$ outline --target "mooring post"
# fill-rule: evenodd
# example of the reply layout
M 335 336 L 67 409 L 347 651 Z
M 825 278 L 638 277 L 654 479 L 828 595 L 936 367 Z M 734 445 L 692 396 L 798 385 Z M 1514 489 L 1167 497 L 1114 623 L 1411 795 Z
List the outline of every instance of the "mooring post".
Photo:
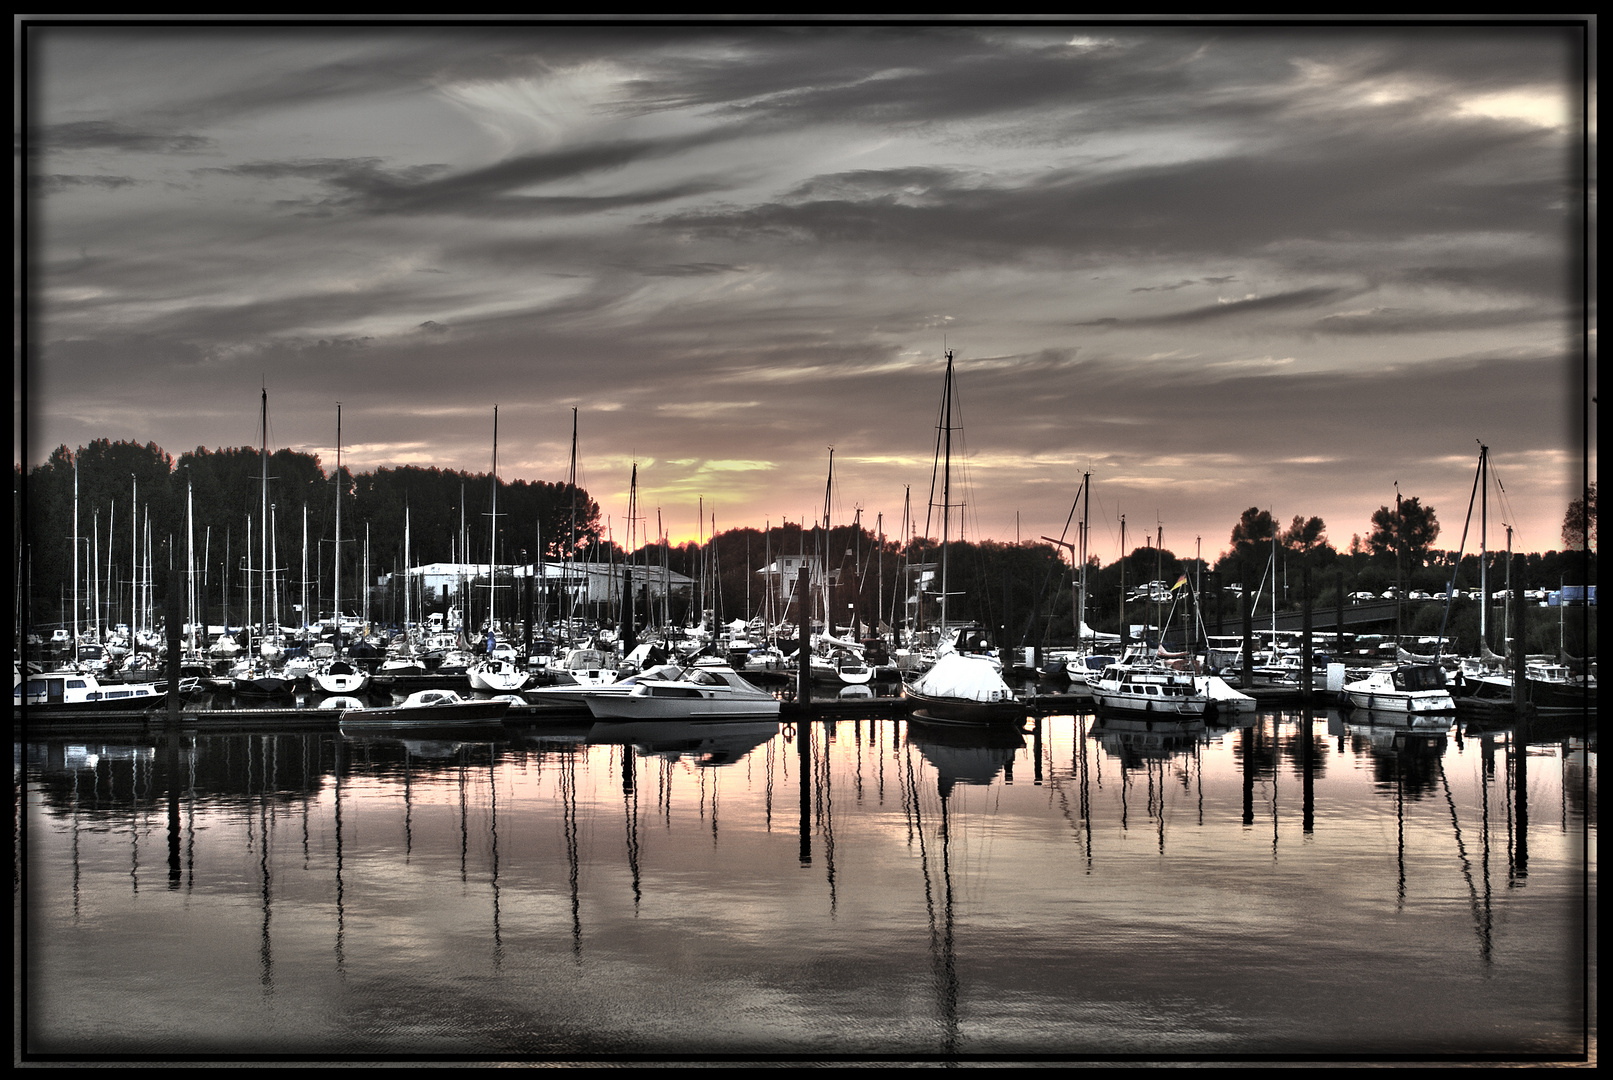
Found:
M 1345 597 L 1344 584 L 1345 577 L 1342 569 L 1337 575 L 1336 620 L 1336 649 L 1342 658 L 1344 648 L 1345 623 L 1344 618 Z
M 1303 647 L 1301 679 L 1302 684 L 1301 691 L 1302 701 L 1308 704 L 1312 698 L 1313 676 L 1313 610 L 1311 592 L 1311 576 L 1309 564 L 1302 569 L 1302 587 L 1303 591 L 1302 604 Z
M 170 723 L 177 725 L 181 714 L 180 681 L 180 668 L 182 649 L 181 599 L 184 594 L 184 578 L 182 569 L 170 569 L 165 607 L 165 626 L 168 650 L 166 659 L 168 690 L 167 703 L 167 717 Z
M 1511 652 L 1513 660 L 1513 701 L 1515 711 L 1520 718 L 1524 716 L 1528 705 L 1526 669 L 1525 626 L 1525 571 L 1527 563 L 1524 554 L 1515 555 L 1515 579 L 1513 605 L 1515 611 Z
M 811 704 L 810 661 L 811 656 L 810 633 L 810 606 L 811 600 L 809 570 L 804 562 L 799 571 L 796 592 L 798 616 L 798 640 L 797 661 L 798 665 L 797 704 L 807 706 Z
M 1241 688 L 1245 690 L 1251 689 L 1253 685 L 1252 604 L 1249 569 L 1246 558 L 1240 555 L 1242 638 L 1242 667 Z

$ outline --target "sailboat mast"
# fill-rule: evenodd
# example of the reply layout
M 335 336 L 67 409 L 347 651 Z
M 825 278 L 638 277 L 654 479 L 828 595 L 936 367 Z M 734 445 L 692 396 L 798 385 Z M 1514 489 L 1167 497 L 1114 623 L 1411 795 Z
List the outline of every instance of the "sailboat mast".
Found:
M 1487 587 L 1487 500 L 1488 492 L 1487 469 L 1487 447 L 1480 443 L 1481 520 L 1480 539 L 1480 590 L 1481 594 L 1480 617 L 1481 657 L 1489 642 L 1487 629 L 1488 625 L 1488 614 L 1491 602 L 1489 591 Z
M 491 516 L 489 562 L 489 596 L 488 627 L 496 633 L 496 584 L 497 501 L 498 479 L 497 446 L 498 408 L 495 404 L 493 431 Z
M 577 408 L 573 408 L 573 432 L 571 444 L 568 484 L 570 491 L 570 527 L 567 560 L 563 574 L 563 590 L 567 595 L 566 625 L 568 642 L 575 639 L 573 622 L 574 612 L 574 596 L 571 583 L 571 564 L 575 560 L 576 548 L 577 505 L 576 496 L 577 420 Z
M 305 502 L 303 510 L 301 589 L 301 628 L 306 631 L 308 625 L 307 552 L 308 525 L 307 506 Z
M 1081 558 L 1080 591 L 1077 616 L 1077 646 L 1079 647 L 1081 634 L 1084 634 L 1088 583 L 1087 579 L 1090 491 L 1090 472 L 1083 474 L 1083 510 L 1079 543 Z
M 275 526 L 275 514 L 276 504 L 270 503 L 269 534 L 271 541 L 271 553 L 274 563 L 270 570 L 272 584 L 271 593 L 270 621 L 275 626 L 277 638 L 279 634 L 278 611 L 278 575 L 277 532 Z
M 948 561 L 950 490 L 951 416 L 953 384 L 953 353 L 949 350 L 946 354 L 947 364 L 943 406 L 944 445 L 945 449 L 943 472 L 943 515 L 941 565 L 942 572 L 941 591 L 941 633 L 946 633 L 948 606 Z
M 339 638 L 341 630 L 340 619 L 340 561 L 342 486 L 341 469 L 341 403 L 337 401 L 337 429 L 335 474 L 336 486 L 334 567 L 334 613 L 336 632 Z
M 260 611 L 264 621 L 264 633 L 268 632 L 268 598 L 269 592 L 268 569 L 269 565 L 267 479 L 267 395 L 265 386 L 262 391 L 262 440 L 260 450 L 261 478 L 261 514 L 260 519 L 263 535 L 261 540 L 262 554 L 262 574 L 259 593 Z
M 1126 538 L 1126 524 L 1125 515 L 1121 514 L 1120 519 L 1121 553 L 1120 558 L 1120 603 L 1119 607 L 1120 621 L 1120 630 L 1122 653 L 1129 644 L 1129 629 L 1125 621 L 1125 598 Z
M 191 479 L 187 474 L 187 566 L 188 572 L 187 601 L 190 631 L 190 652 L 195 653 L 197 649 L 196 636 L 196 608 L 197 604 L 194 546 L 193 492 Z
M 99 527 L 98 509 L 92 512 L 92 551 L 89 566 L 91 577 L 90 599 L 93 618 L 94 639 L 98 642 L 102 641 L 101 626 L 99 559 Z
M 74 455 L 74 483 L 72 565 L 72 640 L 73 658 L 76 665 L 79 658 L 79 627 L 78 623 L 79 611 L 79 498 L 78 455 Z

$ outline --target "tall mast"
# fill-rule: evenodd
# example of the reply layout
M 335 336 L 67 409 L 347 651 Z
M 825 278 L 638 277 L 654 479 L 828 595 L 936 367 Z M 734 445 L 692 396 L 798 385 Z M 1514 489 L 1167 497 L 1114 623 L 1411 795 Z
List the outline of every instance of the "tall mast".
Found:
M 1491 600 L 1487 585 L 1487 497 L 1488 493 L 1487 470 L 1487 447 L 1480 443 L 1481 522 L 1480 539 L 1480 586 L 1481 598 L 1480 615 L 1481 657 L 1489 641 L 1487 632 L 1488 616 Z
M 497 515 L 498 468 L 497 457 L 498 406 L 495 404 L 493 431 L 491 515 L 489 558 L 489 606 L 487 620 L 487 625 L 490 631 L 496 633 L 496 617 Z
M 245 626 L 249 642 L 251 637 L 253 603 L 251 586 L 253 569 L 252 562 L 251 529 L 252 519 L 249 513 L 246 518 L 246 559 L 247 563 L 246 578 L 246 615 Z M 149 509 L 148 511 L 147 531 L 148 535 L 148 555 L 149 553 Z M 248 660 L 252 658 L 248 650 Z
M 101 642 L 100 578 L 98 570 L 99 560 L 99 542 L 98 509 L 92 512 L 92 552 L 89 566 L 92 584 L 90 600 L 93 613 L 93 623 L 96 641 Z
M 188 579 L 187 596 L 190 631 L 190 648 L 192 653 L 197 652 L 196 631 L 196 614 L 197 602 L 194 548 L 193 487 L 190 477 L 187 472 L 187 559 Z
M 944 416 L 944 443 L 945 449 L 943 479 L 943 501 L 941 609 L 941 633 L 946 633 L 948 600 L 948 550 L 949 536 L 951 421 L 953 382 L 953 354 L 949 349 L 946 353 L 947 364 L 943 406 Z
M 278 574 L 277 531 L 275 525 L 275 515 L 276 505 L 271 502 L 268 533 L 271 543 L 271 553 L 274 563 L 269 569 L 271 583 L 270 606 L 267 613 L 268 619 L 275 627 L 276 638 L 280 637 L 280 628 L 278 618 Z
M 1125 621 L 1125 594 L 1126 540 L 1126 526 L 1125 515 L 1121 513 L 1120 518 L 1121 552 L 1120 559 L 1120 630 L 1122 654 L 1124 660 L 1124 652 L 1129 643 L 1129 629 Z
M 570 491 L 570 529 L 567 558 L 567 570 L 563 575 L 564 589 L 567 594 L 567 635 L 569 641 L 575 638 L 573 622 L 574 607 L 571 583 L 570 563 L 575 560 L 577 513 L 576 489 L 577 427 L 577 409 L 573 407 L 573 432 L 571 444 L 568 484 Z
M 832 491 L 834 446 L 829 446 L 829 464 L 825 498 L 823 523 L 824 527 L 821 549 L 822 597 L 822 607 L 825 625 L 825 633 L 832 636 L 834 632 L 828 564 L 831 548 L 830 536 L 831 526 L 831 501 Z
M 341 403 L 337 401 L 337 429 L 335 474 L 336 486 L 334 567 L 333 587 L 334 591 L 333 609 L 336 633 L 339 641 L 341 631 L 340 616 L 340 561 L 342 486 L 341 469 Z
M 131 638 L 141 631 L 138 600 L 139 594 L 139 558 L 140 554 L 139 533 L 139 515 L 137 493 L 138 484 L 136 475 L 131 472 L 131 483 L 132 487 L 131 504 Z
M 308 626 L 307 551 L 307 526 L 308 522 L 306 502 L 303 508 L 301 595 L 301 628 L 305 630 Z
M 79 658 L 79 627 L 78 623 L 79 611 L 79 521 L 78 508 L 79 500 L 78 455 L 74 454 L 74 484 L 72 562 L 73 587 L 72 592 L 72 640 L 73 658 L 76 665 Z
M 1077 617 L 1077 647 L 1085 627 L 1085 612 L 1087 601 L 1087 578 L 1090 490 L 1090 472 L 1083 474 L 1083 509 L 1079 545 L 1081 561 L 1080 590 Z
M 262 391 L 262 440 L 260 452 L 261 472 L 261 510 L 260 523 L 262 527 L 262 573 L 259 598 L 260 602 L 260 612 L 264 621 L 264 634 L 268 631 L 269 564 L 268 524 L 267 477 L 267 395 L 265 386 Z
M 118 592 L 113 572 L 113 553 L 115 517 L 115 500 L 109 500 L 109 532 L 106 575 L 108 596 L 106 600 L 108 611 L 106 620 L 109 631 L 116 622 L 116 615 L 118 607 L 117 598 Z

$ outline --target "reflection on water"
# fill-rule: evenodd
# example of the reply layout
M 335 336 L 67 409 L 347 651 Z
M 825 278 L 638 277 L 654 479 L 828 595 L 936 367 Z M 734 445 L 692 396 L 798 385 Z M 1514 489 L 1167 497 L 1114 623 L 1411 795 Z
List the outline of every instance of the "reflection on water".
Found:
M 981 1056 L 1573 1055 L 1584 1051 L 1585 910 L 1594 912 L 1595 750 L 1566 732 L 1489 730 L 1335 713 L 1245 717 L 1237 727 L 1099 717 L 1048 717 L 1019 732 L 889 720 L 549 726 L 430 740 L 326 734 L 178 734 L 149 742 L 55 738 L 18 745 L 26 954 L 27 1050 L 43 1054 L 461 1054 L 490 1057 L 893 1055 L 917 1059 Z

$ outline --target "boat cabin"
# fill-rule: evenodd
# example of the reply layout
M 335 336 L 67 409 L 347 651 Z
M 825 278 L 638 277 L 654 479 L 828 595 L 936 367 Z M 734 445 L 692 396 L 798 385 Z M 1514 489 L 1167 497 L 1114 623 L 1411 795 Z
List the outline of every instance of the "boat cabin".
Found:
M 1408 665 L 1396 669 L 1393 673 L 1393 683 L 1396 690 L 1411 692 L 1437 690 L 1443 690 L 1448 687 L 1443 669 L 1436 665 Z

